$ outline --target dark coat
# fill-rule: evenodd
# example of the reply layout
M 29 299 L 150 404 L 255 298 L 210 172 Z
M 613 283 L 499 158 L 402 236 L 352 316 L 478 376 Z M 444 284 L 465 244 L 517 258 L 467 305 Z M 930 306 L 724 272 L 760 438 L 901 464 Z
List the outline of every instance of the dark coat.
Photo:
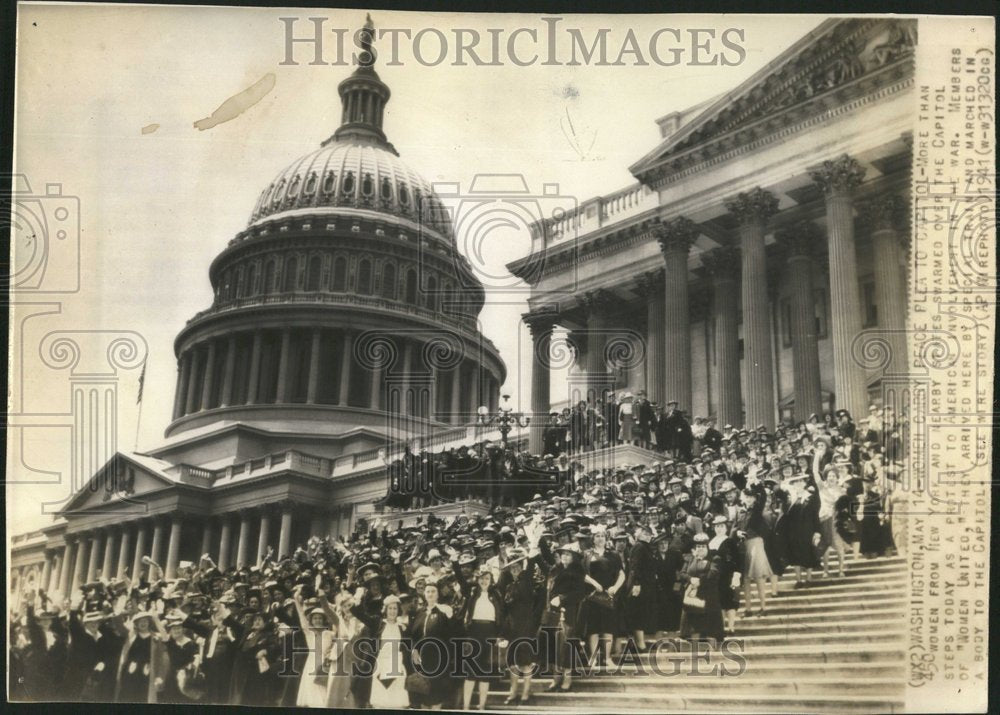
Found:
M 98 702 L 107 702 L 113 699 L 114 693 L 116 670 L 124 639 L 115 632 L 106 621 L 100 624 L 96 640 L 83 626 L 79 612 L 72 612 L 69 617 L 70 640 L 63 689 L 64 699 L 71 701 Z

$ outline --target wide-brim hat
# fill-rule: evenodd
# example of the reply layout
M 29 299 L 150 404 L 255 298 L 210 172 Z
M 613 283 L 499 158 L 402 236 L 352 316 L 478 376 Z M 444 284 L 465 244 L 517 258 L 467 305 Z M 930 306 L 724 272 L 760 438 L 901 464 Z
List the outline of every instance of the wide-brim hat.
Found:
M 696 544 L 707 544 L 710 540 L 708 535 L 702 532 L 694 534 L 693 541 Z
M 460 566 L 471 565 L 477 563 L 478 560 L 475 554 L 470 551 L 464 551 L 459 557 L 458 562 Z
M 578 544 L 575 542 L 571 542 L 558 547 L 554 550 L 557 552 L 565 552 L 570 553 L 576 555 L 580 555 L 581 551 Z
M 102 610 L 93 610 L 85 613 L 82 618 L 82 622 L 86 623 L 103 621 L 111 616 L 106 613 Z

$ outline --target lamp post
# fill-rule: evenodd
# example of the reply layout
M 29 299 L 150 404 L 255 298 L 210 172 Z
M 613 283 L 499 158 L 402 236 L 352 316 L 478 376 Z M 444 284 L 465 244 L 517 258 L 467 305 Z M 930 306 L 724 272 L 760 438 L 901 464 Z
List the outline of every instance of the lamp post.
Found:
M 514 426 L 525 428 L 530 424 L 530 418 L 519 412 L 515 412 L 510 402 L 510 395 L 501 395 L 501 400 L 496 413 L 491 415 L 488 407 L 480 405 L 477 410 L 477 424 L 484 426 L 496 426 L 501 434 L 501 444 L 505 451 L 508 445 L 508 435 Z

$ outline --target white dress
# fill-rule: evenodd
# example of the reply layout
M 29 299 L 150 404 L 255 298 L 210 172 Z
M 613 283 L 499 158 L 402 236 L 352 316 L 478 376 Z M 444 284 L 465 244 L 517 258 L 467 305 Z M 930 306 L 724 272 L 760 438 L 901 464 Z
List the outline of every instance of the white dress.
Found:
M 373 675 L 370 701 L 372 708 L 391 709 L 400 709 L 409 707 L 409 696 L 405 688 L 406 673 L 403 664 L 401 643 L 402 635 L 397 623 L 385 623 L 380 637 L 381 641 Z
M 322 660 L 325 653 L 325 649 L 329 642 L 335 636 L 331 631 L 306 629 L 303 634 L 310 649 L 303 667 L 296 703 L 300 707 L 326 707 L 328 678 L 325 674 L 317 675 L 317 672 L 322 670 Z M 320 662 L 316 663 L 318 653 Z

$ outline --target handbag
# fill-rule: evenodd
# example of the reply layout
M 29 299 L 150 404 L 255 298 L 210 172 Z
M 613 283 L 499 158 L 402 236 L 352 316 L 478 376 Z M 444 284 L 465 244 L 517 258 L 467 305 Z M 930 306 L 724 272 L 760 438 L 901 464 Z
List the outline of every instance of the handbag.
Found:
M 429 695 L 431 688 L 430 678 L 423 674 L 418 672 L 414 672 L 406 676 L 405 685 L 405 690 L 412 694 L 424 696 Z
M 604 610 L 613 610 L 614 604 L 611 596 L 605 591 L 601 591 L 599 592 L 595 591 L 588 596 L 588 599 L 595 605 Z
M 549 607 L 543 612 L 540 627 L 544 628 L 552 628 L 560 626 L 561 616 L 561 611 L 559 608 Z
M 705 607 L 705 600 L 697 596 L 698 587 L 692 584 L 688 586 L 684 594 L 683 603 L 684 608 L 690 611 L 699 612 L 704 611 Z

